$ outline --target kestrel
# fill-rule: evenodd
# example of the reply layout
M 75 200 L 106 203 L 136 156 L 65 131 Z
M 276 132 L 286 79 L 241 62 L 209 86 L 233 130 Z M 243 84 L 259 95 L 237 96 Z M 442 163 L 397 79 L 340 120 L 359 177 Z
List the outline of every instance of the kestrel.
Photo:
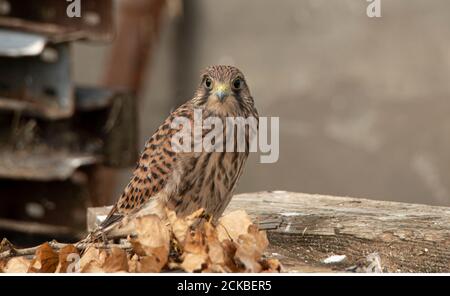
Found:
M 180 131 L 181 127 L 173 127 L 172 122 L 177 118 L 186 118 L 193 125 L 195 109 L 201 114 L 203 121 L 209 117 L 215 117 L 220 119 L 224 122 L 223 129 L 224 135 L 228 135 L 230 131 L 225 124 L 228 117 L 255 118 L 258 122 L 258 114 L 256 109 L 246 81 L 241 71 L 235 67 L 218 65 L 206 68 L 201 75 L 201 82 L 197 89 L 193 98 L 176 109 L 156 131 L 146 144 L 132 178 L 115 205 L 95 233 L 107 232 L 125 218 L 130 217 L 143 210 L 164 217 L 164 207 L 172 209 L 181 217 L 188 215 L 201 208 L 209 215 L 216 219 L 221 216 L 231 199 L 233 192 L 242 173 L 249 153 L 250 130 L 245 131 L 245 150 L 240 152 L 236 148 L 238 141 L 236 132 L 232 133 L 235 145 L 233 151 L 226 150 L 225 146 L 227 139 L 221 142 L 217 139 L 216 147 L 223 145 L 223 152 L 194 151 L 188 152 L 177 152 L 173 145 L 172 137 Z M 202 138 L 212 129 L 203 129 L 201 133 Z

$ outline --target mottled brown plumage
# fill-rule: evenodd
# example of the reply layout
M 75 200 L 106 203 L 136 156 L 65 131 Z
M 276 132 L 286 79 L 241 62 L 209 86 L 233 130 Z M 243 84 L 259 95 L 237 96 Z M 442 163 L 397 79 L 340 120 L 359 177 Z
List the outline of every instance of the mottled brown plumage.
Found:
M 243 74 L 237 68 L 229 66 L 210 66 L 201 74 L 201 82 L 195 93 L 194 97 L 171 113 L 146 144 L 132 178 L 108 216 L 99 228 L 103 230 L 110 229 L 126 217 L 130 217 L 142 211 L 149 213 L 155 213 L 164 218 L 164 207 L 168 207 L 176 211 L 178 216 L 185 216 L 200 208 L 204 208 L 209 215 L 218 218 L 223 212 L 228 204 L 240 176 L 249 152 L 249 130 L 245 135 L 245 152 L 175 152 L 171 144 L 172 135 L 180 131 L 180 127 L 174 128 L 170 125 L 176 117 L 186 117 L 193 123 L 195 109 L 200 109 L 204 120 L 211 116 L 220 117 L 225 124 L 225 117 L 252 117 L 259 118 Z M 203 130 L 202 137 L 206 135 L 210 130 Z M 229 132 L 224 125 L 224 133 Z M 215 144 L 225 146 L 225 142 Z

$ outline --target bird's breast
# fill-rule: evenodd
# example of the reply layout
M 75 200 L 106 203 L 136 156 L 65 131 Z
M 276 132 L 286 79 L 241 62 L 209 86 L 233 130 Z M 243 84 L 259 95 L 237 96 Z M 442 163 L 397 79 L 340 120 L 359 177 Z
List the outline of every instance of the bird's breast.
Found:
M 245 161 L 247 158 L 247 153 L 231 152 L 212 152 L 208 153 L 204 152 L 197 156 L 192 154 L 183 159 L 183 166 L 177 189 L 171 197 L 168 202 L 169 207 L 174 208 L 179 216 L 185 216 L 203 207 L 209 215 L 216 216 L 220 216 L 228 204 L 231 199 L 234 188 L 242 172 Z

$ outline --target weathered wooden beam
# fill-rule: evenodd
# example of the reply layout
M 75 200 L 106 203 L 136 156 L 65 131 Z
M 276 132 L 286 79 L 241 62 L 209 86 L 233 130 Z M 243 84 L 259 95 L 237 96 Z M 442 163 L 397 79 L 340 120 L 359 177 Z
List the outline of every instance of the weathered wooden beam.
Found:
M 227 210 L 245 209 L 262 228 L 267 230 L 271 244 L 270 255 L 278 257 L 285 266 L 287 271 L 316 272 L 355 270 L 362 270 L 369 264 L 365 258 L 375 255 L 380 260 L 381 270 L 389 272 L 450 272 L 450 208 L 413 204 L 352 198 L 276 191 L 235 195 Z M 333 264 L 325 264 L 324 260 L 333 255 L 345 255 L 345 259 Z M 90 213 L 100 214 L 98 209 Z
M 424 205 L 353 198 L 283 192 L 262 192 L 236 195 L 227 210 L 244 209 L 259 221 L 262 227 L 269 226 L 269 237 L 272 247 L 294 265 L 313 265 L 325 267 L 330 265 L 322 264 L 323 260 L 331 255 L 346 255 L 346 259 L 335 268 L 339 270 L 361 263 L 367 255 L 375 252 L 379 254 L 383 270 L 391 272 L 450 272 L 450 208 Z

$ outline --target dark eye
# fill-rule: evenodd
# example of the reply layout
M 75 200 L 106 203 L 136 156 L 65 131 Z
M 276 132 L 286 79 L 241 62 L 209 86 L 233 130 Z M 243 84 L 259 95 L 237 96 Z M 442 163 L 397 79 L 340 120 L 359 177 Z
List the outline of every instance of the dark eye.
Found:
M 240 89 L 243 83 L 242 84 L 242 79 L 240 78 L 236 78 L 233 82 L 232 84 L 234 89 L 238 90 L 239 89 Z
M 204 84 L 207 89 L 211 90 L 212 88 L 212 80 L 208 77 L 206 77 L 204 81 Z

